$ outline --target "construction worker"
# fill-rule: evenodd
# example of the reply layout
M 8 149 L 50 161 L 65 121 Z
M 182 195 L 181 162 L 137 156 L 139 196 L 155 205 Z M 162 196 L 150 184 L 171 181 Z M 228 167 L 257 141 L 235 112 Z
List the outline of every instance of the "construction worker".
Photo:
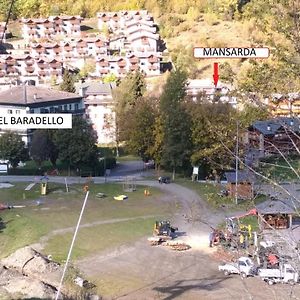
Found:
M 243 234 L 241 232 L 240 235 L 240 244 L 242 248 L 245 248 L 245 239 Z

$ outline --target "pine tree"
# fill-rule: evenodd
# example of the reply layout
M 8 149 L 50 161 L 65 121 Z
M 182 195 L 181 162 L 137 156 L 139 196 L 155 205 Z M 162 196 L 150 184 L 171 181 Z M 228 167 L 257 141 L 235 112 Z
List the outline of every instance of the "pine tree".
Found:
M 74 84 L 75 80 L 74 76 L 72 75 L 68 69 L 65 69 L 63 75 L 63 81 L 60 86 L 60 90 L 63 91 L 74 93 L 75 93 L 75 88 Z

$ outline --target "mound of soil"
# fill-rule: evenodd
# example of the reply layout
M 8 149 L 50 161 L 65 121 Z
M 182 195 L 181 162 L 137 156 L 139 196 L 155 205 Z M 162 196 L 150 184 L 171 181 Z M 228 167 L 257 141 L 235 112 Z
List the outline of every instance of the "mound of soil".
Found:
M 33 297 L 43 299 L 55 299 L 56 287 L 58 286 L 62 270 L 59 264 L 49 260 L 49 259 L 30 247 L 25 247 L 18 250 L 14 253 L 0 261 L 0 286 L 7 292 L 12 295 L 22 295 L 29 298 Z

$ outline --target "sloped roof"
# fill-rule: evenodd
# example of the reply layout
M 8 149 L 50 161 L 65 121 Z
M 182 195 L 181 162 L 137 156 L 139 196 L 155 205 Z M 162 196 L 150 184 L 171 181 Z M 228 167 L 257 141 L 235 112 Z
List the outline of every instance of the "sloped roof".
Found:
M 280 213 L 285 214 L 291 214 L 296 212 L 296 210 L 293 205 L 291 201 L 287 200 L 270 199 L 266 201 L 255 206 L 259 214 L 276 214 Z
M 246 182 L 250 182 L 248 183 L 254 182 L 254 175 L 248 171 L 240 170 L 238 170 L 237 175 L 237 182 L 239 183 Z M 229 172 L 225 172 L 225 176 L 227 180 L 228 183 L 236 183 L 236 173 L 235 171 L 231 171 Z
M 286 117 L 279 117 L 281 118 L 277 118 L 264 121 L 257 121 L 253 123 L 251 127 L 255 129 L 264 135 L 275 135 L 280 128 L 285 128 L 290 131 L 299 132 L 300 130 L 300 122 L 298 118 Z
M 116 84 L 114 83 L 101 83 L 93 82 L 95 83 L 91 83 L 86 87 L 85 94 L 88 95 L 111 95 L 112 93 L 112 89 L 116 87 Z
M 35 86 L 16 86 L 18 87 L 13 87 L 7 90 L 0 92 L 0 104 L 19 105 L 27 105 L 39 103 L 56 101 L 63 100 L 78 99 L 83 98 L 77 94 L 60 91 L 48 88 L 41 87 Z

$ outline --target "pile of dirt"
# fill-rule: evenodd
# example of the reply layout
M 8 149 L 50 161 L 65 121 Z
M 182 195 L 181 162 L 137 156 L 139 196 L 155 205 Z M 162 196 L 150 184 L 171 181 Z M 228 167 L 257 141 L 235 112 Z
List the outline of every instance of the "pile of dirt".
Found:
M 215 260 L 225 262 L 231 262 L 236 260 L 238 256 L 237 255 L 236 253 L 229 252 L 225 250 L 221 247 L 219 247 L 216 249 L 218 250 L 213 253 L 212 253 L 211 257 Z
M 7 292 L 12 295 L 17 295 L 21 294 L 26 297 L 32 297 L 44 299 L 54 299 L 62 272 L 60 265 L 50 260 L 35 250 L 30 247 L 25 247 L 16 251 L 16 252 L 0 261 L 0 286 Z

